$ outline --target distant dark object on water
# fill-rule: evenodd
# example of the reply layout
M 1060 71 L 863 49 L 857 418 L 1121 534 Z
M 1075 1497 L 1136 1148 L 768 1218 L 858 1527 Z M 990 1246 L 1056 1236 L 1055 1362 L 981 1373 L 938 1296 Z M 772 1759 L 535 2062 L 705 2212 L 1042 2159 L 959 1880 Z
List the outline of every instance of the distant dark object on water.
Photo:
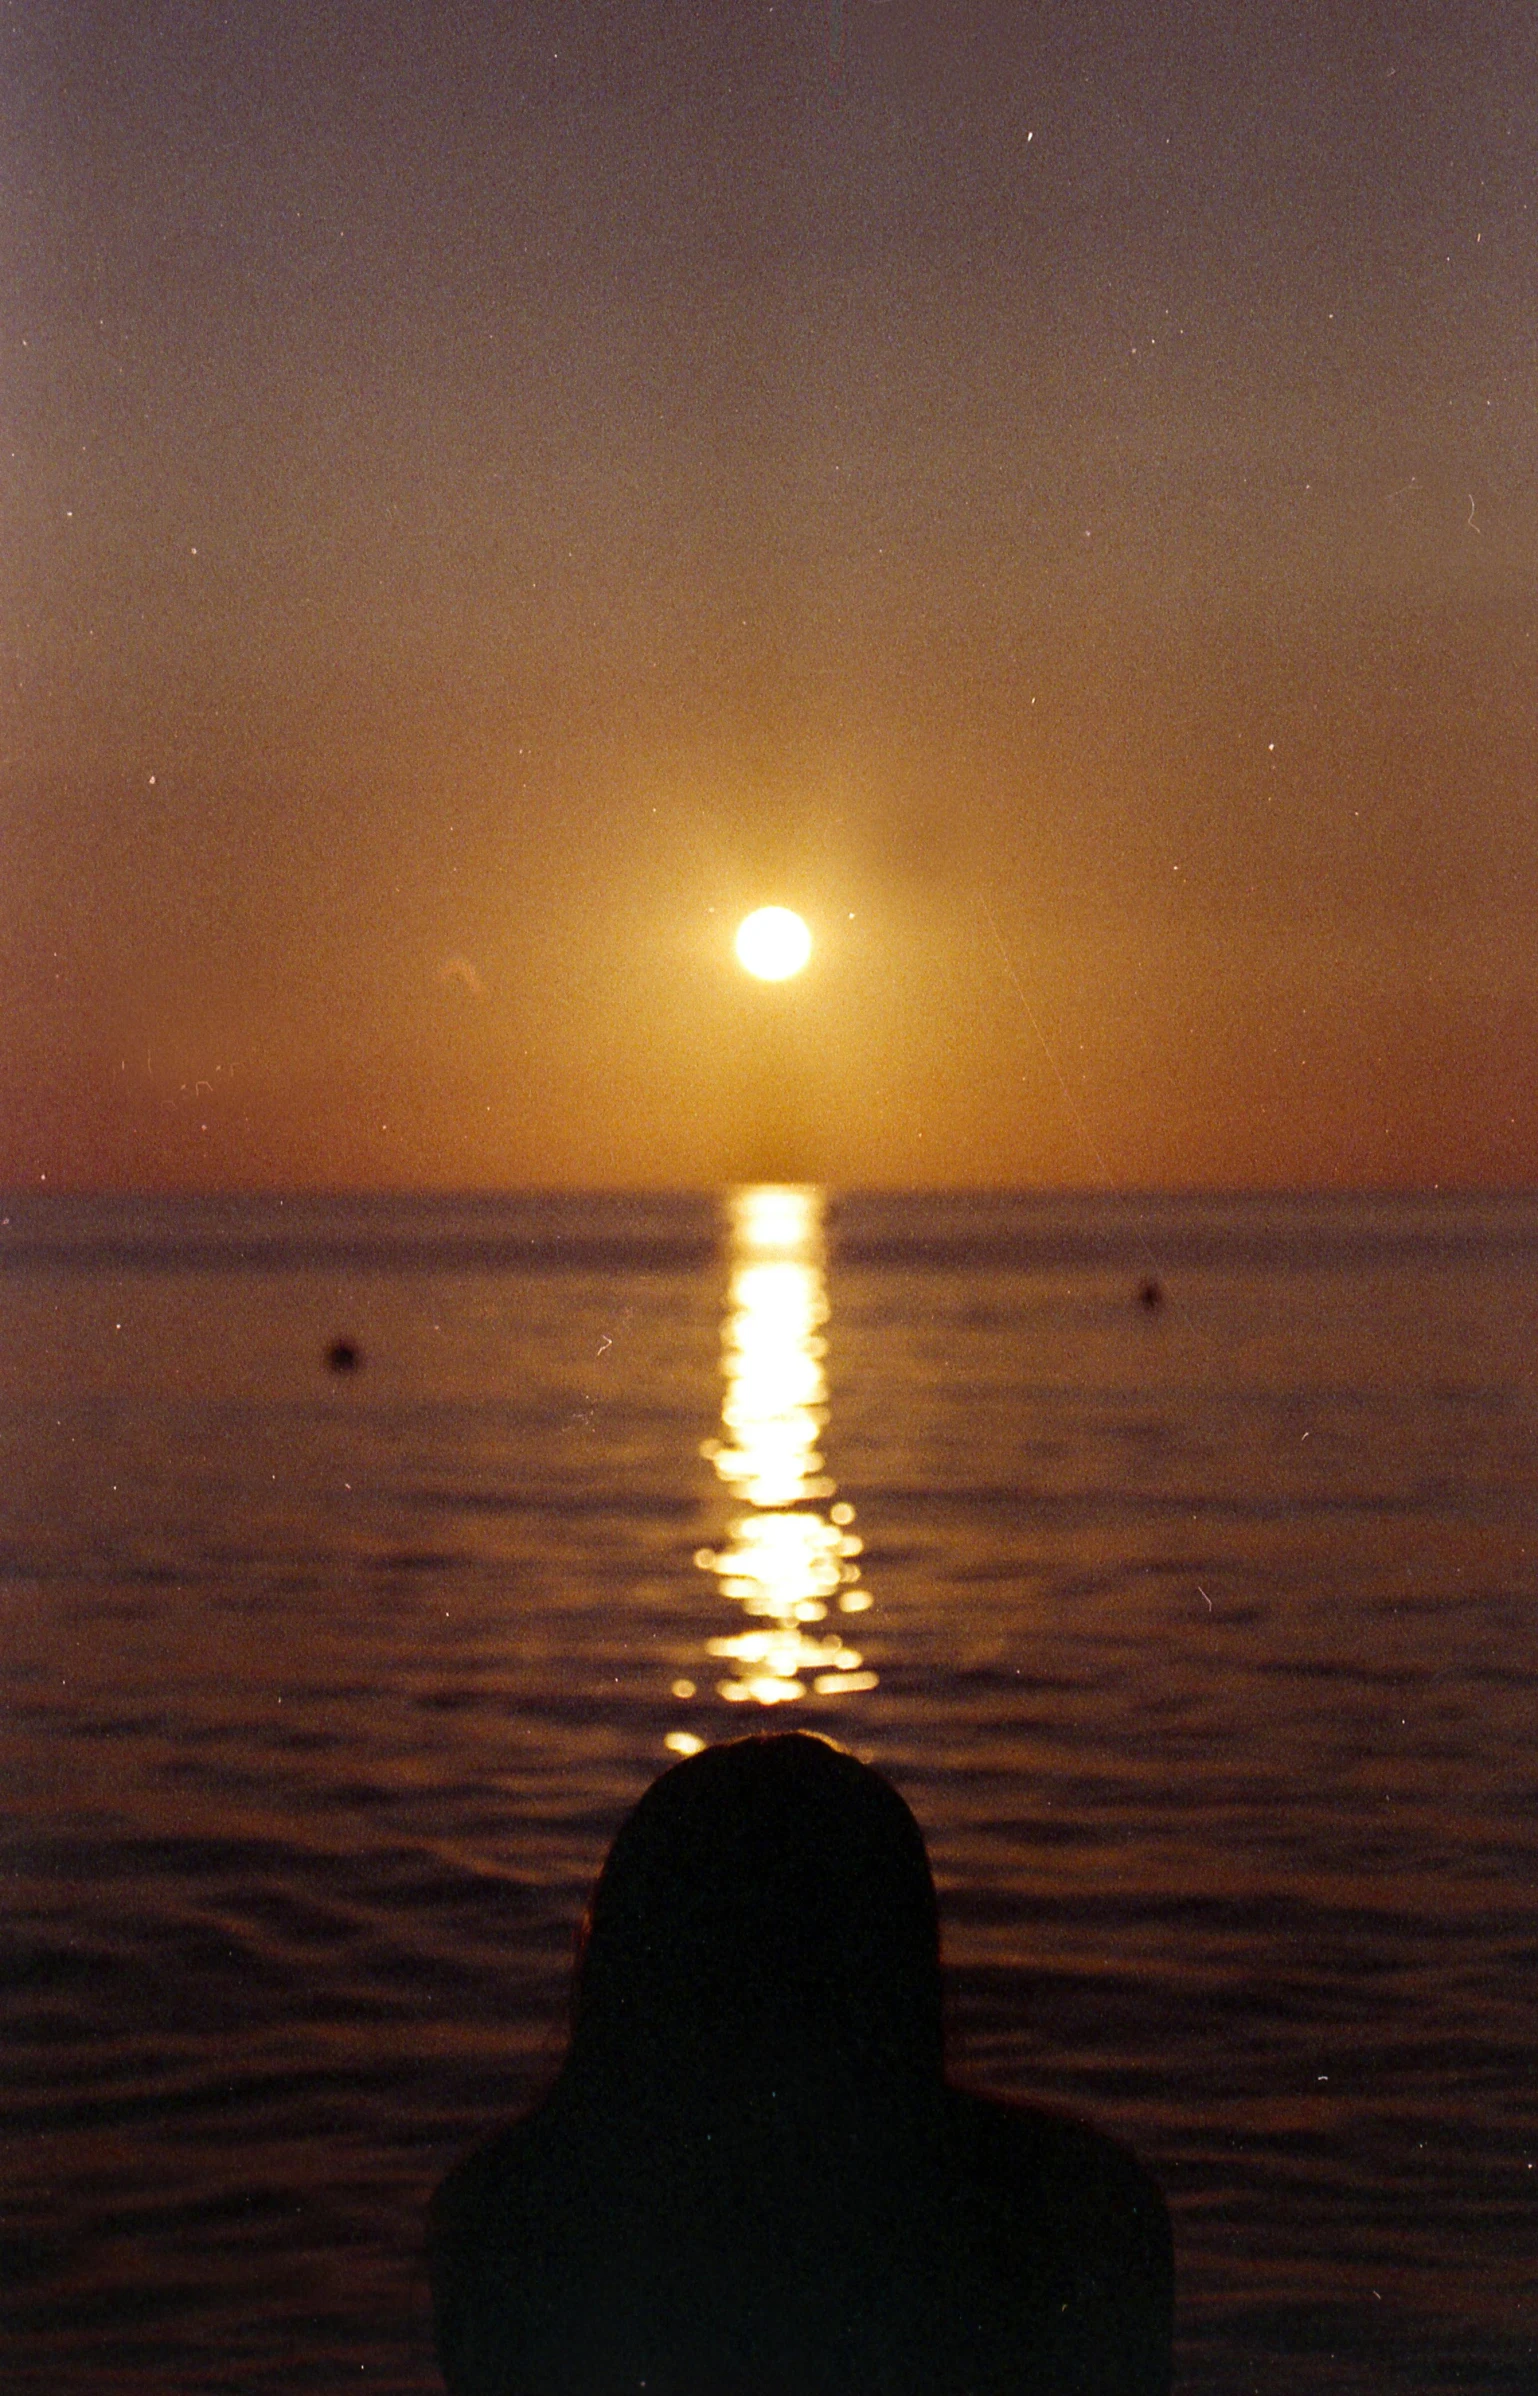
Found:
M 334 1374 L 349 1374 L 361 1368 L 363 1357 L 360 1348 L 351 1340 L 343 1338 L 337 1340 L 329 1347 L 326 1357 L 327 1366 Z
M 1140 1284 L 1137 1294 L 1137 1302 L 1145 1311 L 1154 1312 L 1161 1309 L 1165 1302 L 1165 1295 L 1162 1285 L 1156 1277 L 1148 1277 Z

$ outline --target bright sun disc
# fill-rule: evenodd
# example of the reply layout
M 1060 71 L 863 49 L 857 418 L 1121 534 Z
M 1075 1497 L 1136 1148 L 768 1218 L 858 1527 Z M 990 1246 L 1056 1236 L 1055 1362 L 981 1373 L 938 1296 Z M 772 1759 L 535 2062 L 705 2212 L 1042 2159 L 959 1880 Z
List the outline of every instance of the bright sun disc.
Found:
M 756 911 L 741 922 L 734 941 L 738 961 L 755 977 L 768 981 L 785 980 L 802 969 L 810 957 L 812 942 L 808 926 L 795 912 L 773 905 Z

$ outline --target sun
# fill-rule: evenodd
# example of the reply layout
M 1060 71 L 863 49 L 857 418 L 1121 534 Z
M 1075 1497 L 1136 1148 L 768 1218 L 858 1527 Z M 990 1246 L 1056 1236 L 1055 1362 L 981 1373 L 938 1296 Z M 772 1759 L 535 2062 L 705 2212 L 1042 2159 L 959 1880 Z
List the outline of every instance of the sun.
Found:
M 753 912 L 739 925 L 735 938 L 735 952 L 741 964 L 754 976 L 765 981 L 783 981 L 803 969 L 813 949 L 810 931 L 801 917 L 785 907 L 771 906 Z

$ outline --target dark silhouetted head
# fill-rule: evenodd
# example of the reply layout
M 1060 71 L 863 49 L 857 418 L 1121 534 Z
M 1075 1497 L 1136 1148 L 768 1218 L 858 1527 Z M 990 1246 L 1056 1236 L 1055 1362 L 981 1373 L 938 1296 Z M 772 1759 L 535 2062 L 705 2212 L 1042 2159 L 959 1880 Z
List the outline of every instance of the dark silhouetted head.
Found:
M 1043 2396 L 1156 2396 L 1169 2388 L 1170 2263 L 1163 2203 L 1127 2156 L 1076 2126 L 947 2090 L 943 2077 L 935 1895 L 918 1825 L 890 1784 L 823 1739 L 793 1733 L 709 1748 L 661 1776 L 622 1825 L 596 1887 L 579 1968 L 571 2049 L 557 2085 L 536 2112 L 458 2167 L 435 2200 L 432 2249 L 437 2347 L 454 2396 L 620 2396 L 648 2386 L 687 2396 L 965 2396 L 1030 2387 Z
M 593 1897 L 577 1979 L 570 2069 L 638 2102 L 649 2092 L 669 2114 L 748 2116 L 771 2104 L 780 2118 L 864 2110 L 940 2084 L 942 2036 L 936 1897 L 922 1838 L 910 1810 L 886 1780 L 822 1738 L 788 1733 L 709 1748 L 662 1775 L 619 1831 Z

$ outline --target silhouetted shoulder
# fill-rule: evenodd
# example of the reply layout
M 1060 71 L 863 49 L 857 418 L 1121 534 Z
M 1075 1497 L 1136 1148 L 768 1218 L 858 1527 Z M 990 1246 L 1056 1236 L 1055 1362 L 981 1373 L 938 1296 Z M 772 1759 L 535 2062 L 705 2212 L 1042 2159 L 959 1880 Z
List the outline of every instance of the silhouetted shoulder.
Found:
M 1173 2253 L 1167 2205 L 1157 2185 L 1128 2150 L 1082 2123 L 1036 2108 L 952 2090 L 949 2099 L 951 2214 L 962 2256 L 957 2301 L 962 2312 L 994 2324 L 985 2341 L 993 2352 L 982 2385 L 1080 2389 L 1153 2396 L 1170 2386 L 1173 2315 Z
M 591 2262 L 599 2223 L 582 2157 L 568 2139 L 552 2138 L 541 2112 L 504 2130 L 460 2161 L 440 2185 L 429 2210 L 428 2257 L 438 2358 L 448 2386 L 459 2396 L 509 2396 L 536 2384 L 525 2377 L 528 2363 L 560 2341 L 572 2312 L 589 2300 L 583 2261 Z
M 872 2252 L 847 2218 L 824 2221 L 819 2254 L 783 2255 L 773 2275 L 779 2327 L 800 2342 L 836 2321 L 842 2334 L 823 2352 L 780 2353 L 760 2378 L 740 2358 L 762 2348 L 767 2317 L 753 2288 L 736 2280 L 742 2232 L 678 2199 L 631 2155 L 616 2185 L 613 2154 L 558 2105 L 506 2131 L 464 2160 L 441 2186 L 430 2214 L 430 2255 L 439 2360 L 454 2396 L 600 2396 L 627 2387 L 724 2395 L 830 2389 L 908 2396 L 1164 2396 L 1170 2385 L 1173 2282 L 1168 2214 L 1160 2191 L 1128 2151 L 1085 2126 L 1046 2112 L 952 2091 L 935 2180 L 910 2186 L 886 2217 L 887 2242 Z M 736 2343 L 754 2317 L 728 2391 L 709 2357 Z M 732 2320 L 712 2316 L 733 2282 Z

